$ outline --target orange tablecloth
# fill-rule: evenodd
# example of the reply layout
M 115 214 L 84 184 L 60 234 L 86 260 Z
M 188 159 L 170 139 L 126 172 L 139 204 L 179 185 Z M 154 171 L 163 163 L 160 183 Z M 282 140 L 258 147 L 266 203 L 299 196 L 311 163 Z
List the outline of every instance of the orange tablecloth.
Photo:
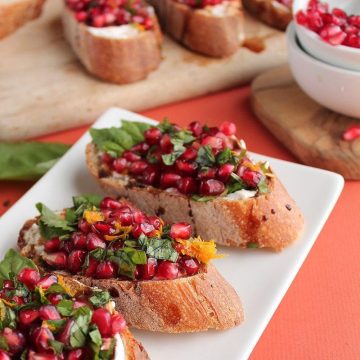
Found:
M 360 359 L 360 200 L 360 182 L 347 182 L 340 199 L 307 259 L 252 354 L 251 359 L 284 359 L 288 360 L 307 359 L 325 360 L 330 359 Z M 144 112 L 148 116 L 159 120 L 166 116 L 179 123 L 185 124 L 193 120 L 201 120 L 213 124 L 226 120 L 236 121 L 238 128 L 238 134 L 245 139 L 251 150 L 271 156 L 292 161 L 297 161 L 252 115 L 249 104 L 249 88 L 242 88 L 175 104 Z M 33 184 L 16 182 L 0 182 L 0 213 L 4 212 Z M 85 132 L 85 127 L 41 138 L 41 140 L 73 143 Z

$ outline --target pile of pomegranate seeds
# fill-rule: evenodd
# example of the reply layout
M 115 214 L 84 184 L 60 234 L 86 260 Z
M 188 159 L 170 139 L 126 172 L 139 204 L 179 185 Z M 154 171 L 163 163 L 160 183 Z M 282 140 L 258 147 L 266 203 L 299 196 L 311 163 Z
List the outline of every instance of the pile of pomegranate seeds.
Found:
M 302 25 L 315 32 L 326 42 L 332 45 L 342 45 L 360 49 L 360 15 L 348 15 L 341 9 L 335 8 L 330 11 L 327 3 L 320 2 L 319 0 L 310 0 L 306 11 L 299 11 L 296 15 L 296 20 L 298 24 Z
M 145 4 L 143 0 L 66 0 L 67 5 L 75 14 L 76 19 L 80 22 L 84 23 L 89 26 L 97 27 L 118 26 L 128 24 L 135 24 L 139 25 L 139 28 L 146 30 L 152 29 L 153 25 L 152 14 L 148 5 Z
M 228 194 L 243 189 L 256 190 L 260 193 L 267 192 L 266 176 L 270 171 L 265 163 L 254 163 L 246 154 L 245 143 L 236 137 L 236 125 L 231 122 L 224 122 L 218 127 L 205 127 L 198 122 L 192 122 L 187 129 L 181 129 L 176 125 L 164 122 L 157 126 L 149 128 L 143 132 L 144 141 L 136 144 L 128 150 L 122 152 L 120 157 L 113 157 L 106 151 L 102 157 L 103 167 L 102 171 L 110 176 L 113 171 L 120 174 L 128 174 L 138 182 L 144 184 L 163 189 L 171 189 L 186 195 L 192 195 L 194 200 L 204 201 L 210 197 Z M 105 137 L 108 130 L 103 130 L 101 139 Z M 96 134 L 92 132 L 93 140 L 96 145 Z M 120 146 L 125 144 L 119 143 Z
M 51 269 L 66 270 L 72 273 L 100 279 L 117 278 L 124 280 L 130 279 L 137 280 L 149 280 L 153 279 L 168 280 L 196 274 L 200 269 L 200 261 L 185 252 L 181 243 L 183 241 L 191 247 L 192 235 L 192 227 L 186 223 L 176 223 L 171 225 L 165 225 L 159 217 L 146 215 L 126 202 L 120 202 L 106 196 L 97 207 L 90 203 L 81 215 L 78 208 L 69 208 L 65 213 L 79 214 L 73 230 L 66 221 L 49 209 L 39 219 L 40 229 L 44 230 L 43 235 L 52 234 L 61 226 L 71 230 L 67 235 L 52 237 L 45 242 L 42 258 Z M 53 227 L 49 226 L 50 221 L 47 217 L 50 212 L 53 220 L 57 215 L 60 220 L 53 222 Z M 208 242 L 200 241 L 205 246 Z
M 203 8 L 207 6 L 214 6 L 222 3 L 225 0 L 176 0 L 179 2 L 195 8 Z
M 106 291 L 93 291 L 86 295 L 71 296 L 66 288 L 59 283 L 56 275 L 48 275 L 41 277 L 37 269 L 24 267 L 18 274 L 9 274 L 10 280 L 4 280 L 0 293 L 1 320 L 0 345 L 0 360 L 16 359 L 39 360 L 88 360 L 97 358 L 106 359 L 113 359 L 115 342 L 114 336 L 123 332 L 126 327 L 126 323 L 122 315 L 116 312 L 109 306 L 110 296 Z M 103 357 L 105 350 L 109 350 L 107 356 Z M 18 254 L 15 261 L 22 259 Z M 10 260 L 5 258 L 4 262 Z

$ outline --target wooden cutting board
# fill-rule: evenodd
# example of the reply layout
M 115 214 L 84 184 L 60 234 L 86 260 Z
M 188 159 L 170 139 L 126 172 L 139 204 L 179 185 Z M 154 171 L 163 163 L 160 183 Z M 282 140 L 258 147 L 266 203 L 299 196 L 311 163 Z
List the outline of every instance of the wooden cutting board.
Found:
M 360 120 L 338 114 L 321 106 L 306 95 L 295 82 L 288 66 L 282 66 L 266 72 L 257 77 L 252 84 L 252 104 L 254 112 L 264 125 L 272 132 L 274 136 L 305 164 L 333 171 L 341 174 L 347 179 L 360 179 L 360 139 L 349 142 L 342 139 L 343 132 L 351 125 L 360 125 Z
M 158 70 L 151 74 L 146 80 L 131 84 L 120 86 L 100 81 L 86 73 L 63 38 L 60 17 L 62 0 L 48 0 L 42 17 L 0 42 L 0 140 L 13 140 L 31 137 L 93 122 L 107 107 L 118 106 L 137 111 L 165 104 L 236 86 L 248 82 L 258 74 L 271 67 L 285 63 L 286 53 L 284 34 L 268 27 L 247 16 L 246 21 L 246 34 L 249 45 L 257 47 L 263 42 L 266 49 L 258 53 L 242 47 L 234 56 L 222 60 L 207 58 L 188 51 L 166 37 L 163 48 L 163 60 Z

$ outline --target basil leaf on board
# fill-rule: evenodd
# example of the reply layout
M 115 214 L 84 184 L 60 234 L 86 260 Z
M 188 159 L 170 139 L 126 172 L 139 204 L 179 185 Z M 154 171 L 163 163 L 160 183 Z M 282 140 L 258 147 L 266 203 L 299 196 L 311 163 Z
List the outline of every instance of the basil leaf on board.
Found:
M 212 152 L 212 147 L 211 149 L 210 145 L 204 145 L 206 146 L 202 146 L 199 148 L 197 156 L 196 161 L 200 167 L 211 167 L 215 164 L 216 160 L 215 157 Z
M 47 239 L 50 239 L 57 236 L 62 236 L 67 235 L 71 232 L 75 230 L 74 227 L 70 226 L 69 222 L 58 214 L 54 212 L 47 207 L 41 203 L 37 203 L 36 206 L 41 215 L 39 221 L 39 226 L 41 235 Z
M 11 274 L 17 275 L 22 269 L 26 268 L 30 268 L 37 269 L 37 267 L 33 261 L 20 255 L 18 252 L 13 249 L 9 249 L 4 258 L 0 263 L 0 285 L 2 286 L 4 280 L 11 279 Z
M 36 180 L 48 171 L 64 154 L 69 149 L 69 145 L 54 143 L 30 142 L 22 142 L 18 143 L 0 143 L 0 180 Z
M 98 290 L 93 290 L 93 294 L 89 299 L 90 303 L 96 307 L 101 307 L 108 303 L 109 302 L 111 298 L 109 293 L 108 291 Z

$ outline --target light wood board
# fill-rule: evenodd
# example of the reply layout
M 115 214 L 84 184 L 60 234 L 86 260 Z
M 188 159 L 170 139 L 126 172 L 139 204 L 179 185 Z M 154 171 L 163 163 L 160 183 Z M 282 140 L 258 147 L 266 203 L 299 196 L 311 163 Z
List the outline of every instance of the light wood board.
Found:
M 360 120 L 338 114 L 321 106 L 306 95 L 298 86 L 292 76 L 288 66 L 282 66 L 265 72 L 255 79 L 252 85 L 252 103 L 254 112 L 264 125 L 272 132 L 274 136 L 305 164 L 333 171 L 341 174 L 347 179 L 360 179 L 360 139 L 349 142 L 342 139 L 343 132 L 351 125 L 360 125 Z
M 232 87 L 248 82 L 264 70 L 286 62 L 286 47 L 283 33 L 268 27 L 247 16 L 246 23 L 247 39 L 255 39 L 255 47 L 259 45 L 259 41 L 264 41 L 265 49 L 258 53 L 242 47 L 233 57 L 221 60 L 207 58 L 188 51 L 166 37 L 163 48 L 163 60 L 158 70 L 151 74 L 146 80 L 127 85 L 116 85 L 100 81 L 87 74 L 63 38 L 60 18 L 61 0 L 49 0 L 46 5 L 43 16 L 0 42 L 0 140 L 16 140 L 31 137 L 93 122 L 103 111 L 112 106 L 119 106 L 131 110 L 138 111 Z

